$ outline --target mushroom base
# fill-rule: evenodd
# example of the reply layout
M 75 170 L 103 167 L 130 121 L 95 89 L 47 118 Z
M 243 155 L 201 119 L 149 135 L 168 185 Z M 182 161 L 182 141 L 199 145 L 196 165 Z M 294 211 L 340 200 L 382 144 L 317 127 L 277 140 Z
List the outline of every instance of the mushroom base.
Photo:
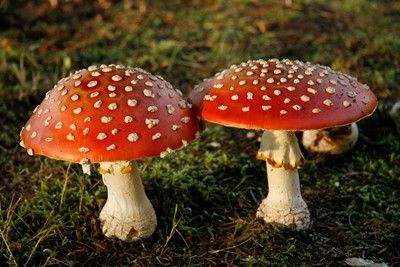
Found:
M 341 154 L 351 149 L 356 143 L 358 139 L 358 128 L 356 123 L 352 123 L 352 124 L 341 127 L 332 128 L 321 130 L 308 130 L 303 132 L 302 142 L 304 146 L 307 150 L 311 152 L 333 154 Z
M 125 241 L 135 241 L 150 236 L 155 230 L 157 223 L 156 215 L 152 205 L 145 193 L 136 163 L 123 161 L 121 162 L 105 162 L 101 163 L 100 168 L 103 174 L 103 181 L 108 190 L 108 199 L 100 214 L 100 219 L 102 226 L 103 233 L 108 237 L 114 236 Z
M 300 230 L 308 228 L 310 223 L 310 216 L 307 205 L 302 198 L 300 191 L 299 177 L 297 169 L 291 170 L 286 170 L 283 168 L 276 168 L 267 163 L 267 168 L 269 191 L 267 198 L 264 199 L 258 208 L 256 216 L 268 223 L 276 223 L 295 228 L 296 230 Z

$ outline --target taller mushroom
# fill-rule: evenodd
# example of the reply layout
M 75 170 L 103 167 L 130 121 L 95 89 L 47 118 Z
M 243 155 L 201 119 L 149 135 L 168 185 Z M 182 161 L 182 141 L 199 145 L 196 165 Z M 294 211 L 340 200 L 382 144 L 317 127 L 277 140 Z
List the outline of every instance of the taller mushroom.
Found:
M 126 67 L 119 65 L 101 65 L 100 67 L 92 66 L 60 80 L 46 95 L 42 103 L 37 107 L 21 132 L 21 145 L 26 148 L 30 155 L 36 154 L 43 155 L 56 159 L 79 163 L 83 165 L 85 171 L 90 171 L 90 163 L 100 163 L 99 171 L 103 176 L 103 180 L 108 189 L 108 199 L 100 215 L 103 231 L 108 236 L 115 236 L 123 240 L 130 241 L 149 236 L 154 232 L 156 225 L 156 218 L 154 210 L 144 191 L 135 160 L 153 156 L 164 156 L 168 153 L 185 145 L 194 138 L 199 126 L 181 92 L 159 76 L 155 76 L 141 69 Z
M 377 100 L 373 93 L 351 76 L 332 70 L 328 67 L 298 61 L 271 59 L 267 61 L 263 60 L 249 61 L 238 66 L 234 65 L 209 79 L 196 86 L 190 94 L 189 99 L 193 103 L 195 112 L 204 120 L 215 123 L 240 128 L 265 130 L 262 136 L 260 149 L 257 154 L 257 158 L 266 161 L 268 178 L 269 192 L 267 198 L 263 200 L 256 215 L 268 222 L 275 222 L 286 225 L 291 225 L 298 229 L 302 229 L 308 227 L 310 221 L 308 208 L 301 196 L 298 173 L 297 169 L 303 164 L 303 158 L 294 131 L 335 127 L 349 124 L 372 114 L 377 105 Z

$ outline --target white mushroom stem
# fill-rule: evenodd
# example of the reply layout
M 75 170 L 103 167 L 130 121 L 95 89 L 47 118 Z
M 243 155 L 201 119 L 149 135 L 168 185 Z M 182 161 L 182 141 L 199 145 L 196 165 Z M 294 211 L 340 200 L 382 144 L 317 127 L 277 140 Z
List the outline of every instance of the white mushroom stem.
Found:
M 135 241 L 150 236 L 155 230 L 157 222 L 155 212 L 151 203 L 147 197 L 144 190 L 137 166 L 135 162 L 122 161 L 120 162 L 104 162 L 100 164 L 99 172 L 103 174 L 103 183 L 107 186 L 108 194 L 108 199 L 100 214 L 100 218 L 102 225 L 102 229 L 104 234 L 109 237 L 114 236 L 125 241 Z
M 323 153 L 332 154 L 341 154 L 351 149 L 356 144 L 359 135 L 358 128 L 356 122 L 348 125 L 341 127 L 332 128 L 320 130 L 308 130 L 303 132 L 302 143 L 307 150 L 311 152 Z
M 292 227 L 299 230 L 308 228 L 310 221 L 310 217 L 307 205 L 301 196 L 299 178 L 298 172 L 297 168 L 303 164 L 303 158 L 294 132 L 286 131 L 265 131 L 263 134 L 260 149 L 257 155 L 257 159 L 262 159 L 267 161 L 268 188 L 269 189 L 267 197 L 263 200 L 258 209 L 257 213 L 257 217 L 262 219 L 268 223 L 276 223 Z

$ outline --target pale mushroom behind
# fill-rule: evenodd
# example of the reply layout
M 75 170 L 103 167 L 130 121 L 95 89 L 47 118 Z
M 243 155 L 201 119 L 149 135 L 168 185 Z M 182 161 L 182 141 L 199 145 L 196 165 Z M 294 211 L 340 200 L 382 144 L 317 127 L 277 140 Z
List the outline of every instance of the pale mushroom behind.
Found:
M 103 231 L 106 236 L 115 236 L 126 241 L 137 240 L 150 235 L 154 232 L 157 220 L 153 207 L 146 195 L 134 160 L 154 156 L 163 156 L 185 145 L 192 140 L 199 129 L 199 125 L 187 103 L 182 97 L 182 93 L 159 76 L 154 76 L 142 69 L 126 67 L 119 65 L 103 65 L 99 67 L 93 66 L 79 71 L 61 80 L 49 91 L 41 104 L 37 107 L 21 132 L 21 144 L 30 155 L 37 154 L 53 158 L 82 164 L 84 172 L 90 172 L 90 163 L 100 163 L 99 171 L 108 190 L 108 199 L 100 214 Z
M 269 191 L 268 196 L 262 202 L 257 212 L 257 216 L 267 222 L 273 222 L 292 226 L 297 229 L 303 229 L 309 226 L 310 218 L 307 206 L 301 196 L 299 178 L 297 169 L 302 166 L 304 161 L 294 131 L 298 130 L 321 129 L 340 126 L 352 123 L 369 115 L 375 110 L 377 103 L 376 97 L 367 87 L 357 82 L 355 78 L 332 70 L 328 67 L 298 61 L 270 59 L 253 61 L 234 65 L 197 85 L 190 94 L 189 98 L 197 115 L 207 121 L 227 126 L 250 129 L 264 129 L 257 158 L 266 161 Z

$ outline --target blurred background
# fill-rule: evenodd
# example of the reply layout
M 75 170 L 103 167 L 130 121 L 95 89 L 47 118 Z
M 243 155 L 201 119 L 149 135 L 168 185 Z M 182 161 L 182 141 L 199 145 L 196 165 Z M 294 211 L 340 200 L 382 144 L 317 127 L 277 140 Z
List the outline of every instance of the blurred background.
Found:
M 205 266 L 209 265 L 232 266 L 341 266 L 348 257 L 365 257 L 395 266 L 400 263 L 400 254 L 397 243 L 400 235 L 400 140 L 396 127 L 387 114 L 394 102 L 400 99 L 400 1 L 380 0 L 264 0 L 111 1 L 107 0 L 88 1 L 78 0 L 20 1 L 0 0 L 0 228 L 0 265 L 43 266 L 49 265 L 70 266 L 126 266 Z M 164 159 L 147 159 L 142 162 L 141 168 L 147 193 L 157 212 L 159 223 L 156 233 L 150 239 L 130 244 L 103 238 L 97 218 L 106 196 L 106 191 L 98 174 L 88 177 L 82 174 L 79 167 L 37 156 L 31 158 L 18 145 L 18 133 L 36 105 L 40 103 L 45 93 L 61 78 L 76 70 L 95 64 L 123 64 L 142 68 L 162 76 L 186 94 L 196 83 L 233 64 L 260 58 L 290 58 L 322 64 L 352 75 L 369 85 L 381 102 L 376 114 L 360 124 L 361 139 L 353 151 L 341 156 L 323 156 L 307 155 L 307 165 L 300 173 L 303 190 L 314 220 L 311 229 L 301 233 L 265 225 L 253 219 L 258 204 L 267 193 L 264 162 L 256 161 L 254 157 L 258 147 L 257 138 L 243 131 L 213 126 L 206 130 L 201 139 L 182 151 Z

